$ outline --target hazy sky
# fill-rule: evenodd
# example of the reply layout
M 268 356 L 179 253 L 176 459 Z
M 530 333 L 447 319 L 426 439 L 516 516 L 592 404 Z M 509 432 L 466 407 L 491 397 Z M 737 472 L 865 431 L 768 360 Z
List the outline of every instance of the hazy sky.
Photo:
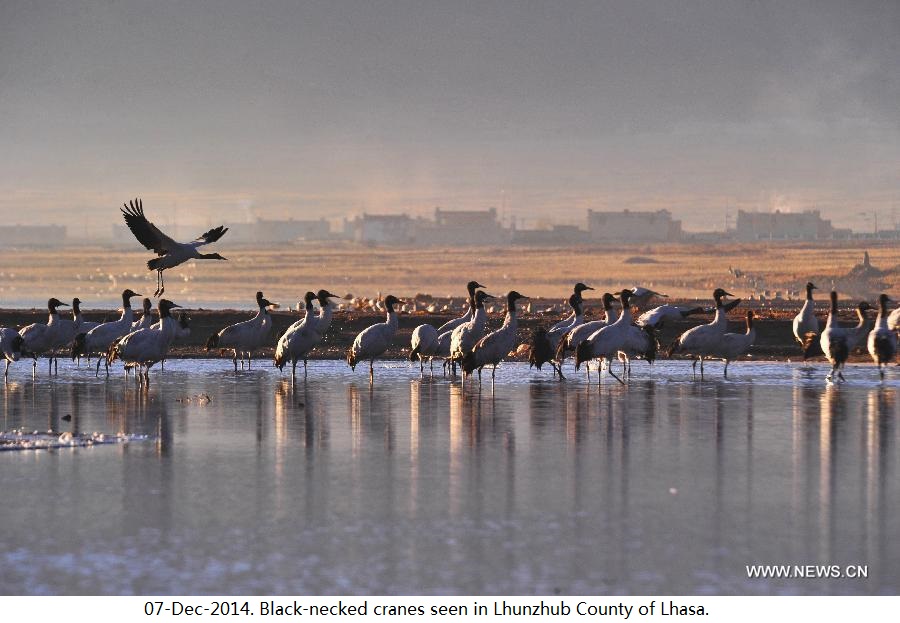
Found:
M 585 208 L 670 208 L 692 229 L 720 228 L 726 208 L 791 209 L 818 207 L 838 224 L 871 228 L 858 213 L 878 209 L 880 223 L 890 223 L 892 208 L 900 212 L 900 2 L 561 1 L 259 2 L 218 0 L 210 2 L 58 2 L 0 0 L 0 213 L 6 223 L 70 218 L 75 235 L 118 219 L 116 208 L 126 197 L 142 196 L 149 215 L 161 224 L 173 218 L 203 224 L 248 216 L 337 216 L 346 212 L 505 207 L 508 213 L 581 222 Z

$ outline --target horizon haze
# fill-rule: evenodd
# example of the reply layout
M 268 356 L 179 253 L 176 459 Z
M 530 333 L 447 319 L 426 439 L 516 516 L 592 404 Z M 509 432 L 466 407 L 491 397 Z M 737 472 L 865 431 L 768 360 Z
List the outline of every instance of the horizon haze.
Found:
M 363 211 L 429 213 L 438 205 L 449 210 L 497 208 L 504 218 L 582 223 L 586 210 L 670 210 L 691 230 L 721 229 L 727 211 L 818 209 L 837 226 L 871 231 L 875 213 L 882 226 L 894 226 L 900 204 L 900 72 L 900 4 L 893 2 L 683 2 L 449 3 L 421 2 L 248 3 L 228 0 L 213 2 L 3 2 L 0 6 L 0 214 L 6 224 L 61 223 L 77 237 L 117 222 L 122 201 L 141 196 L 149 218 L 162 226 L 176 221 L 181 231 L 251 218 L 335 218 Z

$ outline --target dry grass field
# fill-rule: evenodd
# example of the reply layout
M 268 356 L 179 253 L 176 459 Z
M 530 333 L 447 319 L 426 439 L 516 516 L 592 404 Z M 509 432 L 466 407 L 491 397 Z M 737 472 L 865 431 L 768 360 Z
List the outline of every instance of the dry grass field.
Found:
M 512 288 L 530 296 L 562 299 L 579 279 L 603 291 L 638 284 L 681 298 L 708 298 L 711 290 L 719 285 L 744 298 L 762 292 L 789 294 L 798 291 L 811 278 L 824 292 L 834 286 L 847 297 L 869 296 L 880 291 L 897 292 L 900 270 L 900 245 L 893 243 L 852 243 L 771 243 L 714 245 L 682 244 L 556 248 L 511 247 L 493 248 L 415 248 L 370 247 L 344 243 L 299 245 L 270 250 L 216 245 L 229 262 L 194 262 L 166 272 L 166 296 L 186 306 L 214 308 L 251 308 L 254 291 L 262 289 L 270 299 L 292 306 L 306 290 L 325 287 L 337 293 L 364 296 L 392 293 L 402 297 L 424 292 L 436 296 L 461 295 L 466 281 L 474 278 L 487 285 L 490 293 L 501 294 Z M 155 288 L 155 276 L 145 268 L 149 253 L 138 251 L 120 252 L 103 248 L 73 247 L 60 250 L 0 249 L 0 307 L 41 307 L 50 295 L 66 300 L 78 295 L 88 308 L 110 308 L 118 303 L 118 293 L 126 286 L 150 295 Z M 865 251 L 869 252 L 874 271 L 851 273 L 853 267 L 861 262 Z

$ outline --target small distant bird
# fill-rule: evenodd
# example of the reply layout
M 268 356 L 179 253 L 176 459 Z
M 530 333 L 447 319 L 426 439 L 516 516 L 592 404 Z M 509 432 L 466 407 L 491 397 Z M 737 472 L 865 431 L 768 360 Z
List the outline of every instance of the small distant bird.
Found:
M 884 380 L 884 367 L 893 360 L 896 354 L 898 340 L 895 331 L 889 328 L 888 321 L 887 303 L 892 301 L 886 294 L 881 294 L 879 298 L 879 311 L 874 329 L 869 333 L 867 345 L 869 353 L 878 367 L 880 378 Z
M 386 322 L 370 326 L 357 335 L 347 354 L 346 361 L 354 371 L 358 361 L 369 360 L 370 365 L 369 376 L 371 384 L 374 380 L 374 359 L 385 352 L 389 347 L 398 327 L 398 318 L 394 306 L 403 302 L 392 295 L 388 295 L 384 300 L 384 304 L 386 311 Z
M 148 249 L 152 250 L 160 256 L 147 262 L 148 269 L 157 271 L 158 285 L 154 296 L 161 296 L 164 292 L 163 271 L 181 264 L 191 259 L 204 259 L 227 260 L 218 253 L 204 254 L 197 251 L 200 247 L 218 241 L 229 229 L 221 226 L 209 230 L 191 242 L 181 243 L 175 241 L 161 231 L 145 217 L 140 198 L 128 202 L 121 210 L 127 225 L 138 241 Z

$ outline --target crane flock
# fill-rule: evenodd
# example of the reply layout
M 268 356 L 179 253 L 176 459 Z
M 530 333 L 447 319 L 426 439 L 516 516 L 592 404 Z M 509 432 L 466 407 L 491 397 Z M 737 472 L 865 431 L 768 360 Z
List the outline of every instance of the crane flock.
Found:
M 720 288 L 713 290 L 714 309 L 661 304 L 634 318 L 633 307 L 646 308 L 651 300 L 668 296 L 639 286 L 601 295 L 604 318 L 586 322 L 583 293 L 594 288 L 578 281 L 568 299 L 571 314 L 555 324 L 535 327 L 527 344 L 530 365 L 540 371 L 547 362 L 561 381 L 567 353 L 575 353 L 575 370 L 594 361 L 617 381 L 625 385 L 633 359 L 643 359 L 652 365 L 660 353 L 690 357 L 694 376 L 698 362 L 703 379 L 705 358 L 725 361 L 723 376 L 727 378 L 729 364 L 748 353 L 756 340 L 755 314 L 747 310 L 745 331 L 729 332 L 727 314 L 742 301 Z M 47 300 L 48 320 L 16 329 L 0 327 L 0 351 L 6 361 L 5 378 L 12 363 L 25 356 L 33 358 L 32 374 L 36 375 L 38 357 L 46 354 L 50 373 L 58 372 L 58 355 L 68 349 L 73 359 L 97 357 L 96 376 L 103 360 L 108 376 L 110 364 L 121 359 L 128 370 L 136 368 L 138 381 L 149 386 L 149 369 L 157 363 L 163 364 L 173 341 L 190 333 L 190 318 L 184 313 L 176 317 L 171 311 L 181 306 L 161 297 L 157 305 L 159 320 L 154 323 L 151 314 L 152 300 L 144 298 L 142 318 L 135 320 L 130 301 L 139 294 L 128 288 L 122 291 L 122 311 L 119 319 L 101 323 L 83 320 L 78 297 L 72 300 L 72 319 L 60 317 L 59 308 L 68 305 L 55 297 Z M 484 301 L 494 298 L 475 280 L 467 282 L 467 313 L 437 327 L 426 323 L 413 328 L 408 360 L 418 361 L 421 375 L 427 358 L 433 375 L 433 358 L 443 358 L 444 373 L 462 370 L 463 384 L 476 371 L 480 384 L 483 367 L 490 366 L 493 381 L 499 364 L 519 351 L 517 303 L 528 298 L 514 290 L 506 293 L 506 312 L 502 326 L 488 333 L 488 315 Z M 859 323 L 846 327 L 838 321 L 838 294 L 830 292 L 830 311 L 823 325 L 815 315 L 812 282 L 806 283 L 806 301 L 792 323 L 793 334 L 806 359 L 822 354 L 832 366 L 827 381 L 844 381 L 843 369 L 853 349 L 865 346 L 883 381 L 887 365 L 896 359 L 900 309 L 889 311 L 890 297 L 880 294 L 874 325 L 867 314 L 874 307 L 864 300 L 855 307 Z M 175 242 L 145 217 L 141 200 L 136 198 L 121 209 L 125 222 L 138 241 L 159 256 L 146 264 L 157 272 L 157 297 L 164 293 L 163 271 L 191 259 L 226 259 L 217 253 L 203 254 L 197 249 L 220 239 L 229 229 L 219 225 L 187 243 Z M 324 340 L 339 298 L 325 289 L 307 292 L 298 308 L 302 315 L 278 337 L 273 364 L 281 371 L 289 361 L 293 380 L 298 362 L 303 361 L 305 375 L 309 356 Z M 230 351 L 234 370 L 250 366 L 254 353 L 269 345 L 275 326 L 269 309 L 278 306 L 256 292 L 257 313 L 249 319 L 226 327 L 208 337 L 206 350 Z M 361 362 L 368 361 L 370 383 L 374 381 L 374 362 L 392 347 L 399 325 L 397 307 L 404 302 L 390 294 L 381 301 L 387 319 L 361 330 L 346 353 L 346 362 L 353 370 Z M 714 310 L 713 320 L 684 331 L 665 349 L 661 349 L 657 331 L 667 322 Z M 612 372 L 615 359 L 622 362 L 622 376 Z M 622 311 L 614 309 L 616 298 Z

